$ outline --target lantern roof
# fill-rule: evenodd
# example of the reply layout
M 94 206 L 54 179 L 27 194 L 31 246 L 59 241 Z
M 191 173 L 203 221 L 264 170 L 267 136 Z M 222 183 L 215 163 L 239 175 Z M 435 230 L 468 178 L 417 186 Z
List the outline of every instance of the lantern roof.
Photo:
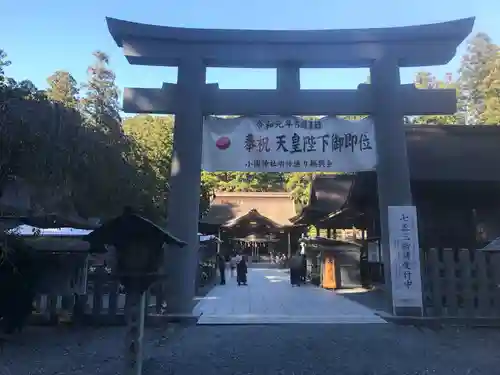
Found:
M 177 245 L 183 247 L 187 243 L 179 239 L 163 228 L 148 219 L 133 212 L 129 209 L 125 209 L 123 214 L 115 218 L 104 223 L 101 227 L 96 229 L 83 238 L 87 241 L 93 243 L 97 243 L 113 245 L 127 241 L 137 239 L 147 241 L 156 238 L 162 239 L 164 243 Z

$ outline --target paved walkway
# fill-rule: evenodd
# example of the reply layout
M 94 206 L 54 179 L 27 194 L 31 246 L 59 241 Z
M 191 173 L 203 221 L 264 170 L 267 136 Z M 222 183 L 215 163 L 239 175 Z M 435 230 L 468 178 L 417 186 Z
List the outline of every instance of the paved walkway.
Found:
M 309 285 L 294 288 L 290 285 L 288 273 L 280 269 L 262 269 L 250 268 L 248 276 L 248 286 L 237 286 L 235 278 L 227 278 L 227 285 L 216 287 L 195 306 L 194 314 L 202 314 L 198 321 L 198 325 L 227 324 L 272 324 L 285 323 L 322 324 L 387 323 L 370 309 L 333 292 Z

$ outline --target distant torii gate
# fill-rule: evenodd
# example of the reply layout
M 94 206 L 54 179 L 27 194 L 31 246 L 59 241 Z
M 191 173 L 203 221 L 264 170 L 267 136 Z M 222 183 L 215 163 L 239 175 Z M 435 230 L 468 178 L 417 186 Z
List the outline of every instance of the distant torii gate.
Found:
M 260 31 L 174 28 L 135 23 L 107 18 L 110 33 L 131 64 L 179 67 L 177 84 L 164 84 L 162 89 L 131 88 L 124 91 L 124 112 L 175 114 L 174 151 L 169 204 L 169 229 L 174 235 L 188 243 L 188 250 L 170 249 L 175 262 L 169 269 L 171 292 L 168 297 L 168 309 L 172 313 L 189 313 L 194 295 L 195 261 L 197 246 L 203 118 L 208 115 L 353 115 L 368 114 L 374 118 L 378 158 L 377 168 L 382 247 L 387 285 L 391 285 L 388 216 L 388 206 L 412 206 L 412 200 L 403 119 L 403 115 L 452 114 L 456 112 L 456 90 L 417 90 L 414 85 L 400 85 L 399 67 L 418 67 L 447 64 L 455 55 L 457 47 L 472 30 L 475 18 L 471 18 L 430 25 L 374 29 L 307 31 Z M 206 82 L 206 67 L 277 68 L 277 90 L 227 90 Z M 352 68 L 370 67 L 371 85 L 360 85 L 357 90 L 300 90 L 300 68 Z M 398 315 L 422 315 L 421 305 L 394 309 Z

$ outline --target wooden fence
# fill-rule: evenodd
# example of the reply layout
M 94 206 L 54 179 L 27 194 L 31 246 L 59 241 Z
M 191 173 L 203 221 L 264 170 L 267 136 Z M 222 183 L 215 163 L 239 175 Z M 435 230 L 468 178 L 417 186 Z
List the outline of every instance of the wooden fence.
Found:
M 422 269 L 423 295 L 425 314 L 432 317 L 500 317 L 500 253 L 463 249 L 442 249 L 432 248 L 422 250 Z M 87 295 L 79 297 L 79 305 L 83 308 L 82 314 L 86 320 L 92 323 L 111 324 L 122 324 L 125 305 L 125 295 L 122 288 L 117 281 L 108 276 L 97 278 L 89 275 Z M 35 304 L 37 321 L 45 321 L 52 319 L 59 314 L 61 310 L 73 311 L 74 301 L 73 296 L 50 295 L 42 295 L 37 297 Z M 161 288 L 154 286 L 148 291 L 146 307 L 148 315 L 161 315 L 164 311 Z M 206 284 L 213 283 L 216 274 L 214 263 L 209 263 L 200 266 L 197 287 L 202 287 Z
M 500 317 L 500 253 L 463 249 L 440 249 L 432 248 L 423 250 L 422 272 L 424 305 L 426 315 L 434 317 Z
M 34 312 L 32 322 L 35 324 L 40 324 L 55 323 L 59 321 L 80 321 L 84 323 L 111 325 L 124 323 L 125 300 L 126 302 L 125 294 L 118 282 L 109 280 L 106 283 L 103 279 L 100 283 L 96 283 L 91 287 L 86 295 L 60 295 L 56 294 L 46 295 L 38 295 L 34 304 Z M 154 289 L 148 291 L 146 299 L 146 313 L 149 315 L 157 315 L 163 313 L 162 298 L 157 298 Z
M 37 296 L 34 305 L 33 324 L 40 324 L 55 323 L 60 320 L 80 320 L 84 323 L 109 325 L 124 324 L 125 299 L 125 293 L 119 281 L 107 274 L 100 274 L 90 273 L 87 282 L 87 294 L 78 296 L 54 294 Z M 150 316 L 156 316 L 165 314 L 163 291 L 160 283 L 152 286 L 148 291 L 146 297 L 146 313 Z M 216 276 L 215 266 L 211 261 L 200 264 L 196 286 L 197 290 L 213 283 Z

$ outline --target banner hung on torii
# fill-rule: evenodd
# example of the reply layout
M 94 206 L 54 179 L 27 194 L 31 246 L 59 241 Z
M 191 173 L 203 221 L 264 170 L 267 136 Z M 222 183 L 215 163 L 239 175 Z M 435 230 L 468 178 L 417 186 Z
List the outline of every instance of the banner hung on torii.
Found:
M 260 116 L 223 119 L 211 118 L 204 121 L 202 169 L 210 172 L 223 171 L 254 172 L 340 172 L 349 173 L 374 170 L 376 166 L 376 147 L 373 121 L 368 118 L 357 121 L 351 121 L 338 118 L 325 118 L 313 120 L 306 120 L 296 117 Z

